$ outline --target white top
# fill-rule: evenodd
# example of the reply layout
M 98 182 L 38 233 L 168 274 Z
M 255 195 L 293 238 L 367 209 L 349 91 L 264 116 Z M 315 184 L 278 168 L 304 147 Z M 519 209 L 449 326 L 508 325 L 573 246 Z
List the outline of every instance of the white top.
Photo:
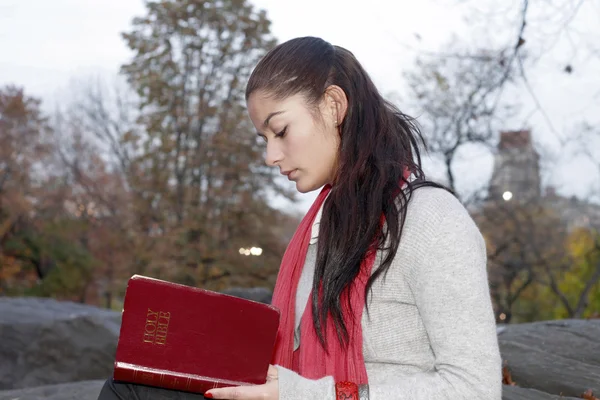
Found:
M 414 191 L 408 207 L 400 245 L 384 281 L 382 276 L 374 283 L 369 305 L 370 316 L 363 312 L 363 350 L 369 382 L 370 400 L 471 400 L 476 399 L 501 400 L 501 362 L 487 276 L 485 243 L 480 232 L 466 210 L 453 195 L 442 189 L 424 187 Z M 280 400 L 296 400 L 313 399 L 336 400 L 333 377 L 310 380 L 278 365 Z M 296 329 L 311 291 L 318 241 L 319 212 L 313 226 L 313 235 L 298 288 L 296 307 Z M 383 256 L 379 251 L 374 270 Z

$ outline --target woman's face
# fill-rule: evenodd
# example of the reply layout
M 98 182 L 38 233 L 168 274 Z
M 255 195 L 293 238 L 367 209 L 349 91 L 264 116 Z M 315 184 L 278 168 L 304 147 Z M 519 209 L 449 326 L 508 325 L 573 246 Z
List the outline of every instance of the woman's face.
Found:
M 302 193 L 310 192 L 332 182 L 334 177 L 338 150 L 340 139 L 338 134 L 336 117 L 324 100 L 316 112 L 310 108 L 302 94 L 293 95 L 281 100 L 277 100 L 261 91 L 257 91 L 248 98 L 248 108 L 250 117 L 259 135 L 267 141 L 266 160 L 267 165 L 279 167 L 280 172 L 296 183 L 297 190 Z

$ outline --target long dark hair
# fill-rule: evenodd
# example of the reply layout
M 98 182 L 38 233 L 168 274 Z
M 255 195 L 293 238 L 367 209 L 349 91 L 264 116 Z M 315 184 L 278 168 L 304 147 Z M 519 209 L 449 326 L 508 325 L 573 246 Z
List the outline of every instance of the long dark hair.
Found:
M 321 344 L 327 348 L 323 332 L 327 315 L 331 313 L 340 343 L 347 345 L 349 337 L 342 311 L 342 296 L 359 272 L 362 260 L 375 242 L 377 248 L 386 252 L 381 264 L 375 268 L 366 286 L 365 300 L 376 278 L 387 272 L 397 252 L 406 215 L 406 208 L 413 190 L 421 186 L 440 186 L 425 179 L 421 166 L 419 146 L 425 144 L 416 122 L 383 98 L 366 72 L 351 52 L 315 37 L 303 37 L 290 40 L 274 48 L 258 64 L 251 75 L 246 90 L 246 100 L 253 93 L 259 90 L 280 99 L 302 92 L 310 106 L 317 106 L 329 85 L 336 85 L 342 88 L 348 99 L 347 114 L 341 123 L 338 165 L 331 191 L 324 205 L 321 221 L 312 295 L 313 322 Z M 415 178 L 409 182 L 403 174 L 407 168 Z M 382 214 L 386 223 L 385 230 L 381 224 Z

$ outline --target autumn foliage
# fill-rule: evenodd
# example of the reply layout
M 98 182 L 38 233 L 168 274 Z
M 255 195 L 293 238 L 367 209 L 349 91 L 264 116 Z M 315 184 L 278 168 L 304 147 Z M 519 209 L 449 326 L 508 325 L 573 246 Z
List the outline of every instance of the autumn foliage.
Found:
M 279 185 L 274 170 L 264 167 L 264 145 L 258 140 L 245 109 L 244 86 L 254 65 L 275 43 L 266 13 L 255 9 L 247 0 L 163 0 L 146 2 L 146 9 L 121 36 L 133 55 L 121 68 L 122 85 L 88 84 L 78 88 L 56 113 L 44 114 L 40 100 L 27 95 L 23 88 L 12 86 L 0 87 L 0 295 L 39 295 L 91 303 L 119 309 L 127 278 L 136 273 L 217 290 L 233 286 L 273 286 L 284 249 L 298 222 L 298 217 L 273 208 L 274 197 L 292 199 L 294 195 Z M 570 317 L 587 319 L 600 313 L 600 235 L 592 229 L 567 229 L 555 210 L 542 204 L 512 202 L 487 203 L 474 214 L 487 243 L 489 278 L 498 323 L 505 323 Z M 418 103 L 433 112 L 438 121 L 423 129 L 432 151 L 444 154 L 450 186 L 455 186 L 451 165 L 459 147 L 472 142 L 491 141 L 498 127 L 491 122 L 501 120 L 486 101 L 506 81 L 508 69 L 484 54 L 485 65 L 477 69 L 473 59 L 419 64 L 424 75 L 409 77 Z M 239 249 L 255 246 L 264 249 L 260 257 L 241 255 Z M 456 97 L 450 88 L 465 89 Z
M 490 285 L 498 322 L 503 323 L 516 322 L 512 319 L 516 316 L 517 322 L 566 318 L 589 318 L 600 311 L 600 233 L 589 227 L 568 226 L 559 216 L 556 210 L 542 200 L 537 201 L 520 202 L 490 202 L 475 214 L 475 218 L 486 239 Z
M 258 139 L 245 111 L 244 86 L 252 67 L 274 43 L 266 15 L 242 0 L 211 1 L 148 1 L 146 15 L 133 20 L 132 29 L 122 36 L 134 55 L 122 68 L 124 86 L 89 85 L 78 89 L 72 100 L 49 118 L 41 110 L 40 101 L 26 95 L 21 87 L 0 88 L 0 294 L 50 296 L 119 308 L 127 277 L 137 273 L 217 290 L 233 286 L 273 286 L 284 248 L 299 219 L 273 208 L 272 199 L 276 196 L 293 199 L 293 195 L 279 185 L 274 172 L 263 164 L 264 145 Z M 240 249 L 255 246 L 264 249 L 260 257 L 240 255 Z

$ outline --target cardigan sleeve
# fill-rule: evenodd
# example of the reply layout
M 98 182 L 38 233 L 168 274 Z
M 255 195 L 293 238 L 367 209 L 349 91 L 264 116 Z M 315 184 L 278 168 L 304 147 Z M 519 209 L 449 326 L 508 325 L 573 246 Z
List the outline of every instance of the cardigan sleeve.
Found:
M 423 242 L 421 262 L 408 267 L 407 278 L 431 345 L 435 360 L 433 368 L 429 371 L 387 379 L 384 383 L 370 384 L 370 400 L 470 400 L 474 399 L 501 400 L 501 362 L 487 276 L 485 243 L 477 227 L 462 205 L 450 194 L 435 213 L 444 217 L 438 219 L 427 244 Z M 280 368 L 280 400 L 297 400 L 317 398 L 331 400 L 335 399 L 333 378 L 328 377 L 317 380 L 306 379 L 291 371 Z

